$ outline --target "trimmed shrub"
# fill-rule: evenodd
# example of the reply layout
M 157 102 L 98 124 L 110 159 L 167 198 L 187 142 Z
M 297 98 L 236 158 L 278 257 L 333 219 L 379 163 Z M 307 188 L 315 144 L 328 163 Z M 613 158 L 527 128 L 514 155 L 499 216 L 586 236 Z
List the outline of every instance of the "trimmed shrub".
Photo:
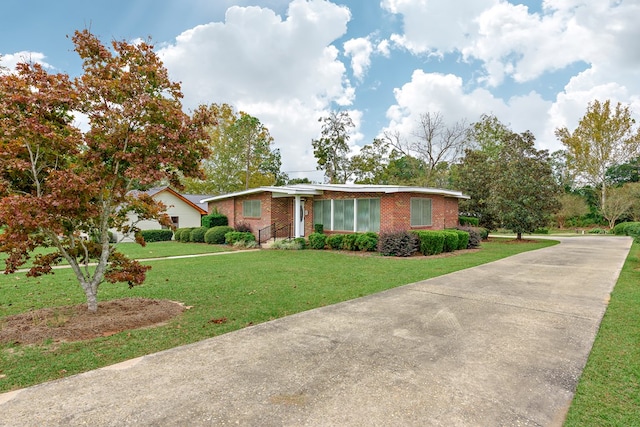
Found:
M 224 214 L 214 212 L 209 214 L 202 217 L 201 222 L 202 226 L 207 228 L 211 228 L 215 226 L 224 226 L 228 225 L 228 219 Z
M 640 223 L 632 223 L 626 227 L 625 228 L 625 235 L 630 236 L 637 240 L 637 239 L 640 235 Z
M 394 232 L 380 233 L 378 241 L 378 249 L 381 254 L 385 256 L 390 256 L 407 257 L 411 256 L 418 251 L 419 245 L 419 239 L 416 234 L 405 231 L 398 231 Z
M 624 222 L 622 223 L 616 224 L 612 230 L 611 230 L 613 234 L 618 235 L 630 235 L 628 232 L 629 227 L 632 230 L 636 228 L 638 226 L 640 226 L 640 222 Z
M 356 249 L 364 252 L 367 251 L 371 252 L 376 251 L 379 237 L 377 233 L 373 232 L 368 232 L 363 234 L 359 234 L 356 239 L 355 242 Z
M 210 229 L 206 227 L 198 227 L 191 230 L 189 240 L 192 242 L 200 243 L 204 243 L 204 239 L 206 232 Z
M 458 235 L 456 231 L 448 230 L 441 231 L 445 238 L 444 242 L 443 251 L 446 252 L 452 252 L 458 249 Z
M 312 249 L 314 249 L 321 250 L 325 248 L 327 236 L 323 234 L 319 233 L 313 233 L 309 235 L 309 244 Z
M 342 248 L 344 250 L 350 251 L 354 251 L 357 250 L 356 243 L 359 233 L 354 233 L 350 234 L 347 234 L 343 235 Z
M 334 250 L 338 250 L 342 249 L 344 234 L 332 234 L 327 237 L 326 242 L 326 243 L 330 248 Z
M 419 240 L 419 248 L 420 252 L 424 255 L 436 255 L 442 253 L 444 248 L 445 237 L 443 233 L 438 231 L 425 230 L 423 231 L 411 231 L 418 236 Z
M 489 230 L 483 227 L 477 227 L 476 229 L 480 234 L 482 240 L 487 240 L 489 235 Z
M 607 232 L 607 231 L 601 228 L 594 228 L 588 231 L 590 232 L 588 233 L 593 234 L 606 234 Z
M 185 229 L 183 228 L 177 228 L 174 232 L 174 240 L 179 241 L 182 233 Z
M 457 233 L 458 237 L 458 246 L 457 244 L 456 250 L 468 249 L 469 237 L 469 233 L 465 231 L 457 229 L 453 229 L 450 231 L 453 231 Z
M 241 240 L 234 242 L 232 246 L 235 248 L 241 249 L 243 248 L 250 249 L 259 247 L 257 241 L 248 241 Z
M 191 229 L 192 230 L 194 229 L 192 228 L 184 228 L 180 234 L 179 237 L 179 241 L 182 242 L 190 242 Z
M 473 226 L 477 227 L 479 224 L 479 218 L 466 216 L 459 216 L 459 222 L 460 226 Z
M 173 236 L 173 231 L 169 229 L 160 229 L 158 230 L 142 230 L 141 233 L 146 243 L 147 242 L 171 241 Z
M 306 249 L 308 245 L 308 244 L 307 240 L 303 237 L 299 237 L 294 239 L 294 240 L 300 247 L 300 249 Z
M 549 234 L 549 232 L 550 232 L 548 228 L 538 228 L 534 230 L 533 234 Z
M 468 239 L 467 248 L 470 249 L 481 247 L 480 246 L 482 238 L 477 228 L 473 227 L 459 227 L 458 229 L 467 233 L 468 233 Z
M 323 224 L 314 224 L 314 232 L 316 233 L 323 234 L 324 230 L 323 229 Z
M 245 222 L 239 222 L 241 223 L 237 223 L 235 227 L 235 231 L 242 232 L 252 232 L 251 228 L 249 224 Z
M 230 231 L 225 234 L 225 243 L 231 245 L 235 245 L 239 242 L 243 242 L 244 246 L 249 247 L 248 244 L 252 242 L 257 242 L 255 237 L 251 232 L 246 232 Z
M 216 226 L 207 230 L 205 234 L 204 239 L 205 243 L 212 244 L 225 244 L 225 234 L 231 232 L 235 230 L 229 226 Z

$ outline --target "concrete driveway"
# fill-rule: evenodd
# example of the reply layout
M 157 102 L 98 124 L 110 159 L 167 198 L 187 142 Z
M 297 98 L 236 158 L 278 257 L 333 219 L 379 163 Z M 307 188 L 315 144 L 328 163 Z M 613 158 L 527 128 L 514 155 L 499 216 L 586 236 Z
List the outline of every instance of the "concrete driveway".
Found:
M 562 244 L 358 299 L 306 312 L 87 373 L 0 395 L 0 426 L 212 426 L 217 425 L 282 426 L 561 426 L 609 298 L 631 244 L 630 238 L 587 236 L 561 239 Z

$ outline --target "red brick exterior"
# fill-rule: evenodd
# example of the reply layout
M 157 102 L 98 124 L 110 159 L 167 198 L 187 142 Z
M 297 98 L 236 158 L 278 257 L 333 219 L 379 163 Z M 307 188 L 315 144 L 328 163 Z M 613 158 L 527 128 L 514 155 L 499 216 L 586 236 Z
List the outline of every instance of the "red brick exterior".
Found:
M 439 195 L 406 192 L 398 193 L 384 193 L 324 191 L 322 195 L 313 197 L 307 196 L 304 207 L 305 215 L 305 225 L 304 235 L 307 236 L 314 231 L 313 206 L 313 200 L 379 198 L 380 202 L 380 231 L 408 230 L 413 229 L 432 229 L 436 230 L 458 226 L 458 199 Z M 257 234 L 259 230 L 267 227 L 274 223 L 279 225 L 291 224 L 291 231 L 295 230 L 294 221 L 294 197 L 285 197 L 273 198 L 270 192 L 254 194 L 218 201 L 209 202 L 209 213 L 215 209 L 228 217 L 230 226 L 234 227 L 241 222 L 249 225 L 253 233 Z M 410 218 L 410 203 L 412 197 L 432 199 L 432 222 L 431 226 L 411 227 Z M 242 213 L 244 200 L 261 200 L 261 218 L 244 217 Z M 324 230 L 329 235 L 331 230 Z

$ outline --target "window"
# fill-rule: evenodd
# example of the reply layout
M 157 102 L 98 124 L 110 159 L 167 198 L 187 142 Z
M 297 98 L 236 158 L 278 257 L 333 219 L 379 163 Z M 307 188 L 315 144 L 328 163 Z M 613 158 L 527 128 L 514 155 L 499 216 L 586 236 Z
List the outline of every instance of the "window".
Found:
M 331 200 L 314 200 L 313 208 L 314 210 L 314 224 L 322 224 L 324 228 L 328 230 L 331 229 Z
M 357 199 L 357 232 L 379 232 L 380 228 L 380 199 Z
M 432 225 L 432 203 L 431 199 L 425 198 L 411 198 L 410 205 L 410 222 L 412 227 L 423 226 L 428 226 Z
M 243 217 L 253 217 L 257 218 L 261 217 L 261 200 L 244 200 L 243 203 Z
M 333 230 L 337 230 L 352 231 L 354 228 L 354 199 L 346 199 L 344 200 L 334 200 Z
M 338 231 L 346 231 L 353 232 L 357 231 L 366 232 L 368 231 L 379 232 L 380 226 L 380 199 L 336 199 L 332 200 L 314 200 L 314 223 L 323 225 L 325 230 Z
M 179 217 L 177 216 L 171 216 L 170 218 L 173 226 L 175 229 L 179 228 Z M 165 225 L 163 225 L 162 224 L 161 229 L 169 229 L 169 227 Z

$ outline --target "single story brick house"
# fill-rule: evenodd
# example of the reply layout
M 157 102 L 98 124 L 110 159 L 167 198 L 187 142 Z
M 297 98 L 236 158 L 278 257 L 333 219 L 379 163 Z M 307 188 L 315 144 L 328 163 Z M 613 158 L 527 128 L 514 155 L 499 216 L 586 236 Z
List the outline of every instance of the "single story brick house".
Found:
M 442 229 L 458 226 L 458 201 L 470 198 L 458 191 L 420 187 L 384 185 L 334 184 L 296 184 L 298 185 L 261 187 L 207 198 L 200 201 L 208 204 L 208 212 L 218 212 L 227 216 L 231 227 L 241 223 L 248 225 L 257 237 L 260 230 L 289 230 L 290 236 L 301 237 L 312 234 L 315 224 L 322 224 L 325 234 L 374 231 L 375 232 L 418 229 Z

